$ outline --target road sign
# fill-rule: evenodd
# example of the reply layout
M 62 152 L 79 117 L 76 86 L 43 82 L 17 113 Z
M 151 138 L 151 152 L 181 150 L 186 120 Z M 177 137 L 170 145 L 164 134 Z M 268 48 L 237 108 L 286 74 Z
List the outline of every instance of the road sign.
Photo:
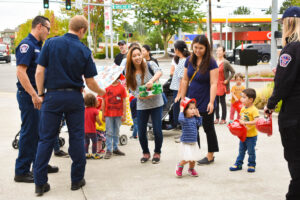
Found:
M 75 0 L 75 8 L 78 9 L 82 9 L 83 0 Z
M 112 8 L 115 9 L 131 9 L 131 4 L 113 4 Z

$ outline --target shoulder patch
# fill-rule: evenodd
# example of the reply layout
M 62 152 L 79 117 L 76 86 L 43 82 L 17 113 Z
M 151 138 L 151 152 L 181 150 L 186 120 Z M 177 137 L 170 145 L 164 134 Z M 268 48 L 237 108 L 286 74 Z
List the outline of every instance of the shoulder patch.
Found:
M 288 54 L 282 54 L 280 57 L 280 66 L 283 67 L 287 67 L 290 62 L 292 59 L 290 55 Z
M 29 47 L 29 45 L 27 44 L 22 44 L 20 47 L 20 52 L 22 53 L 26 53 L 28 51 Z

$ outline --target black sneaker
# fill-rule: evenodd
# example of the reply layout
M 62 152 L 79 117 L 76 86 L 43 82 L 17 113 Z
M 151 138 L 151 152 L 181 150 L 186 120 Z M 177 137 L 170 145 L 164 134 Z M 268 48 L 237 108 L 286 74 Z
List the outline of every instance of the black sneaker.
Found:
M 125 153 L 124 153 L 118 149 L 114 150 L 113 149 L 113 154 L 121 156 L 125 156 Z
M 71 190 L 74 190 L 72 191 L 80 189 L 82 187 L 86 184 L 84 177 L 83 179 L 77 182 L 72 182 L 71 186 Z
M 54 166 L 48 165 L 47 169 L 48 167 L 48 173 L 57 173 L 59 170 L 60 169 L 56 166 Z
M 128 137 L 131 139 L 137 139 L 139 137 L 135 136 L 136 137 L 133 136 Z
M 55 156 L 60 157 L 68 158 L 69 156 L 70 155 L 62 150 L 58 150 L 60 151 L 54 153 Z
M 32 175 L 32 173 L 28 173 L 24 175 L 15 175 L 14 180 L 16 182 L 32 183 L 34 183 L 33 173 Z
M 49 191 L 50 189 L 50 185 L 48 183 L 44 183 L 46 184 L 40 186 L 38 185 L 35 186 L 35 192 L 37 196 L 42 196 L 43 194 L 44 193 Z
M 207 157 L 206 157 L 202 159 L 198 161 L 197 160 L 198 165 L 201 165 L 210 164 L 214 162 L 214 156 L 213 159 L 209 161 Z

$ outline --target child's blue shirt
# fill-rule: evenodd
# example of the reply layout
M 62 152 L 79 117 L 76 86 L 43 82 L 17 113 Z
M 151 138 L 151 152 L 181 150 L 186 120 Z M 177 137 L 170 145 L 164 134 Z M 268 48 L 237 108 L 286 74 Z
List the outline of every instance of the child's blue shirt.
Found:
M 186 118 L 183 113 L 184 112 L 180 112 L 178 120 L 182 127 L 182 134 L 180 140 L 185 143 L 192 143 L 197 142 L 198 127 L 202 125 L 202 117 L 198 117 Z

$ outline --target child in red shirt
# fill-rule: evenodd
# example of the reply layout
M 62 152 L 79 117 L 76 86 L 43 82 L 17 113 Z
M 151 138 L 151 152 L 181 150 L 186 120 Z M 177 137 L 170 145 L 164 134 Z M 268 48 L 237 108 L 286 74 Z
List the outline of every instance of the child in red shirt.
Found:
M 89 93 L 84 96 L 84 102 L 86 107 L 85 110 L 85 144 L 86 158 L 100 159 L 101 157 L 100 155 L 96 153 L 97 145 L 97 139 L 96 128 L 95 121 L 99 124 L 101 124 L 99 117 L 99 112 L 97 108 L 96 109 L 97 104 L 97 100 L 95 96 L 93 94 Z M 88 148 L 89 150 L 90 138 L 92 141 L 92 154 L 89 154 Z
M 106 127 L 106 141 L 107 149 L 106 153 L 104 157 L 106 159 L 110 159 L 113 153 L 116 155 L 120 155 L 124 156 L 126 154 L 121 151 L 120 151 L 118 147 L 119 137 L 119 131 L 122 121 L 124 121 L 126 117 L 126 101 L 125 101 L 127 94 L 125 89 L 123 85 L 119 83 L 119 78 L 113 82 L 110 86 L 106 88 L 106 92 L 104 96 L 103 95 L 102 108 L 104 114 L 103 117 L 103 122 L 105 119 Z M 112 145 L 113 147 L 113 152 L 112 149 Z

